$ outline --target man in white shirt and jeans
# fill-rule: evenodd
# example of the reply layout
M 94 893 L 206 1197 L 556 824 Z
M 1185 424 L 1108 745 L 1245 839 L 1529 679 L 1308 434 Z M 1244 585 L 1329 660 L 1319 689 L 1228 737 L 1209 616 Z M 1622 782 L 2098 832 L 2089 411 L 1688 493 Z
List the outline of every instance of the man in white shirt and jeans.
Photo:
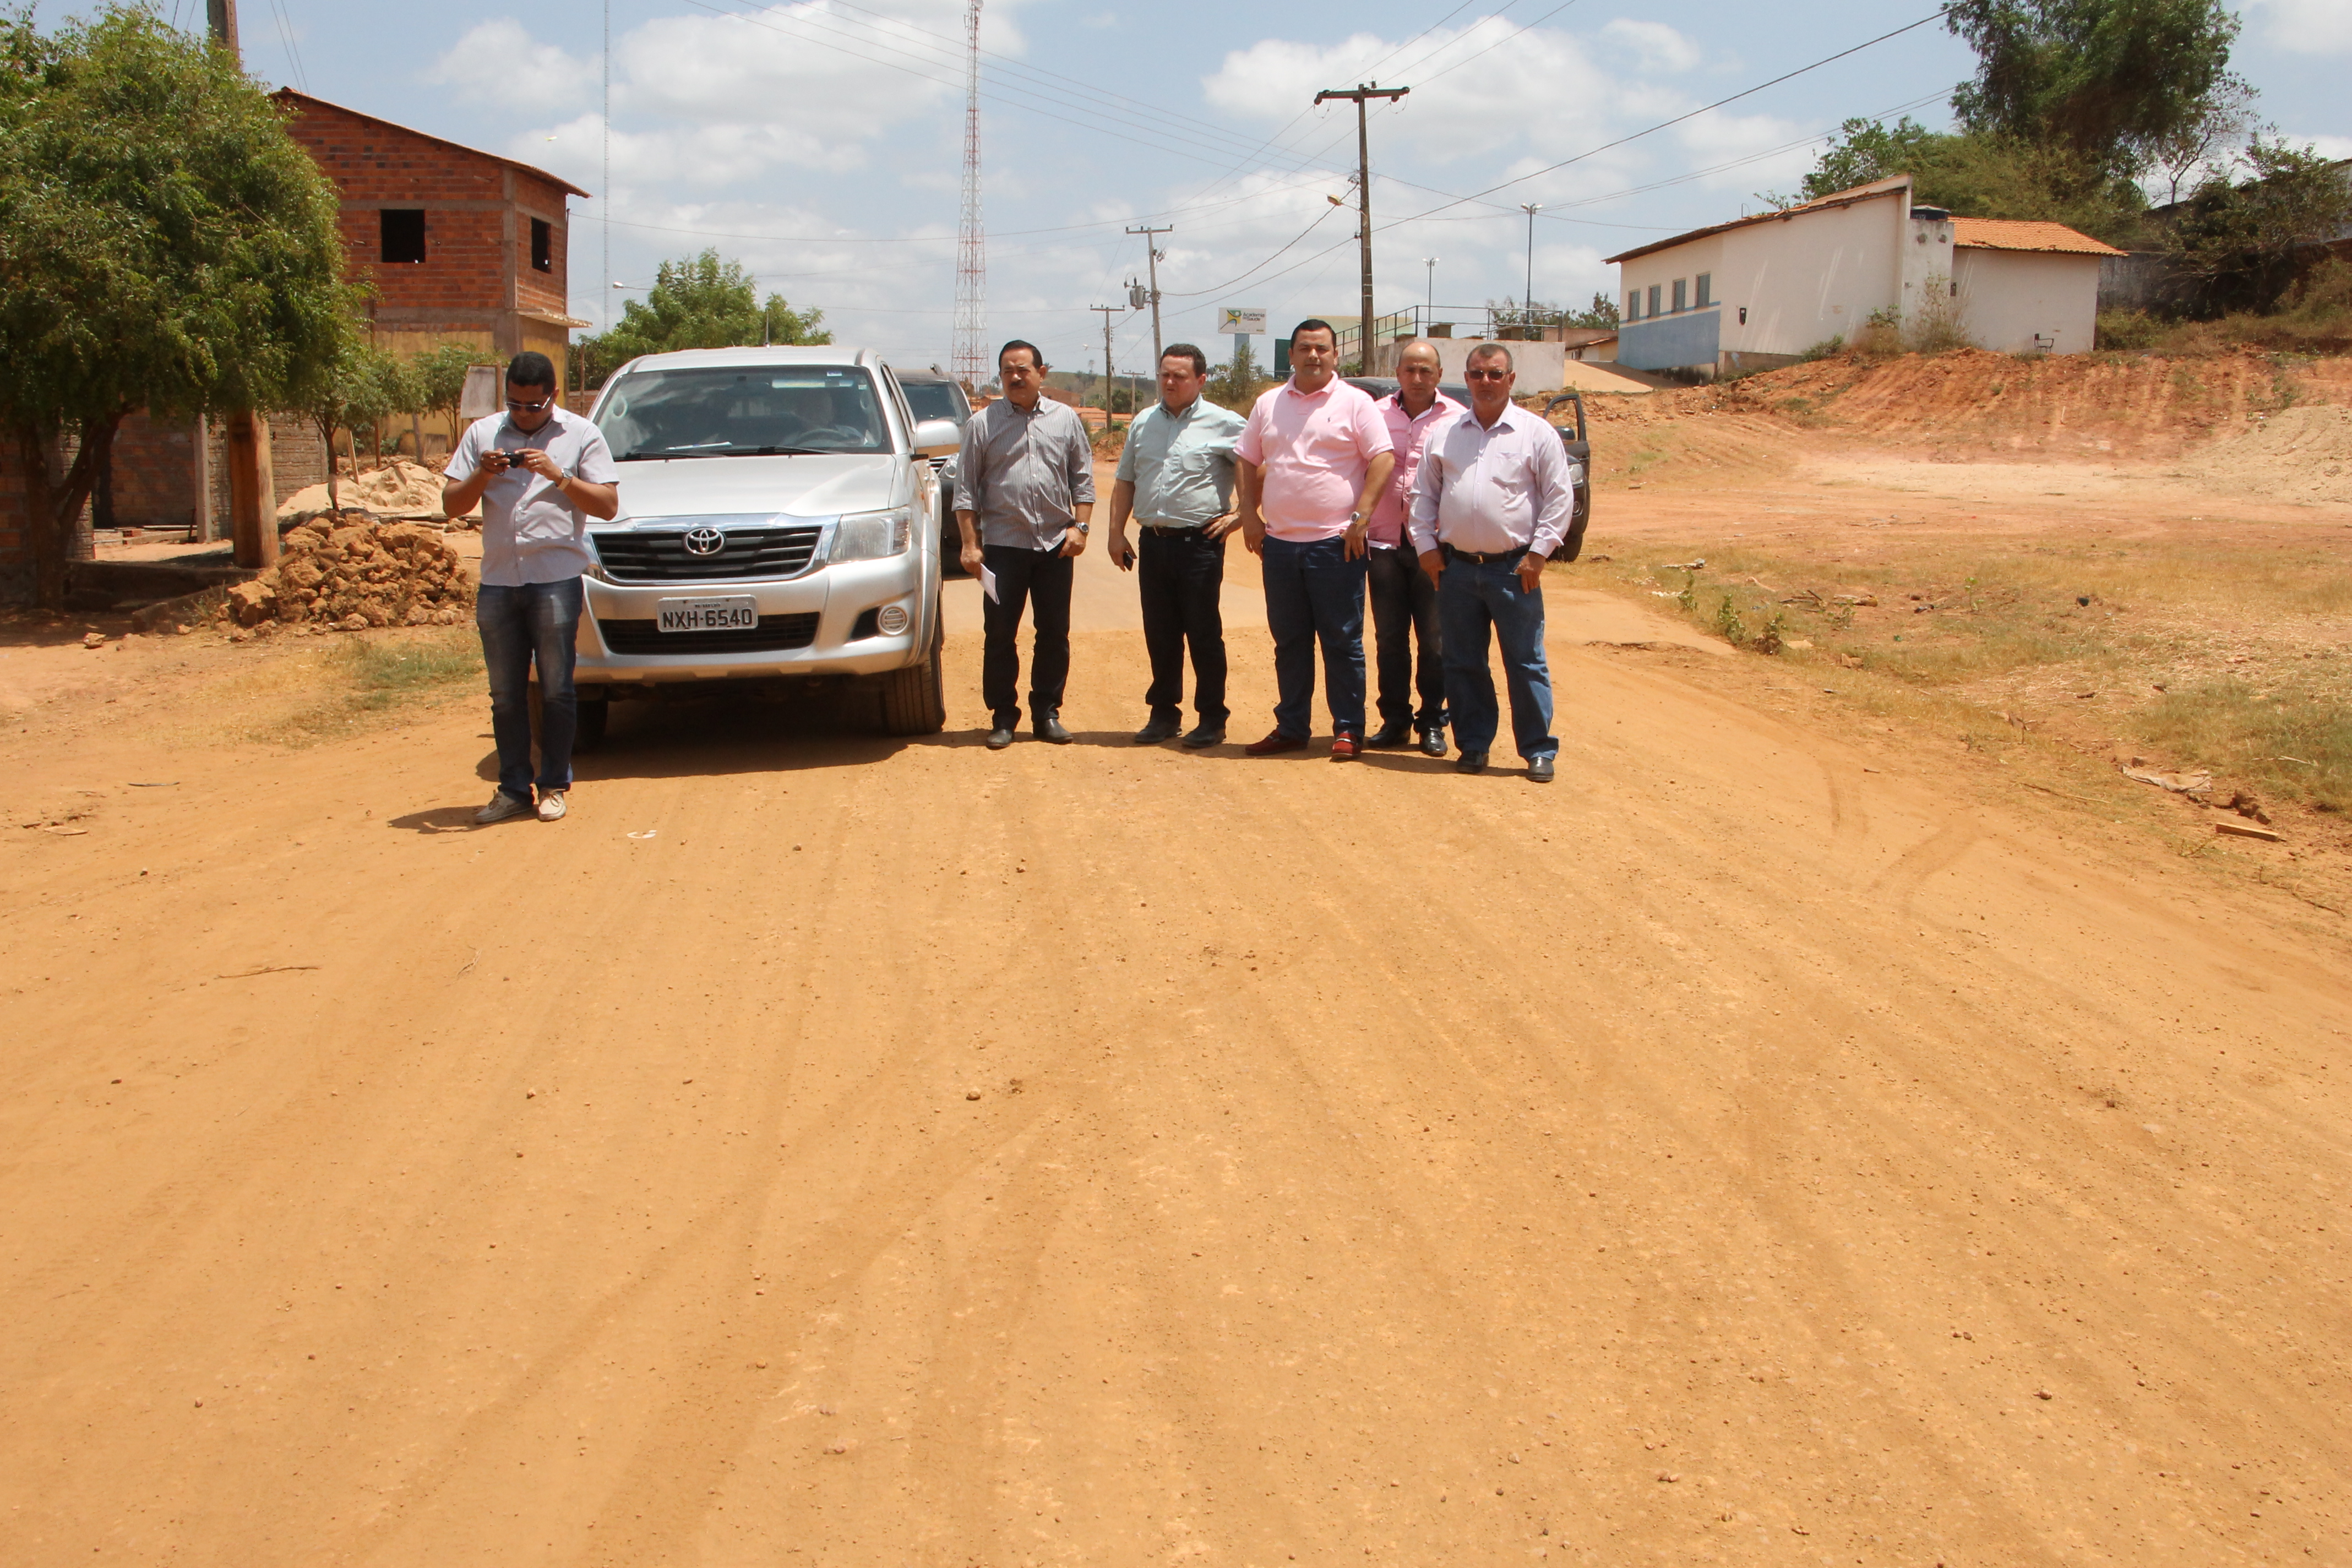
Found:
M 1507 346 L 1489 342 L 1472 350 L 1465 373 L 1472 406 L 1430 436 L 1422 458 L 1409 529 L 1423 570 L 1438 588 L 1447 703 L 1460 752 L 1456 766 L 1461 773 L 1483 773 L 1500 717 L 1487 655 L 1490 633 L 1502 648 L 1517 746 L 1532 782 L 1552 782 L 1559 742 L 1549 732 L 1553 708 L 1544 643 L 1545 616 L 1540 584 L 1546 560 L 1560 544 L 1573 516 L 1576 468 L 1550 423 L 1512 404 L 1515 372 Z
M 478 420 L 461 437 L 445 471 L 444 512 L 456 517 L 483 504 L 483 551 L 477 616 L 488 674 L 499 770 L 499 789 L 473 820 L 485 826 L 532 812 L 550 823 L 564 816 L 578 712 L 573 678 L 577 626 L 583 608 L 583 574 L 592 563 L 586 537 L 587 519 L 609 520 L 617 513 L 617 470 L 603 434 L 589 421 L 558 405 L 552 363 L 543 354 L 527 351 L 512 359 L 507 374 L 505 416 Z M 541 757 L 534 803 L 528 684 L 535 662 L 542 692 Z

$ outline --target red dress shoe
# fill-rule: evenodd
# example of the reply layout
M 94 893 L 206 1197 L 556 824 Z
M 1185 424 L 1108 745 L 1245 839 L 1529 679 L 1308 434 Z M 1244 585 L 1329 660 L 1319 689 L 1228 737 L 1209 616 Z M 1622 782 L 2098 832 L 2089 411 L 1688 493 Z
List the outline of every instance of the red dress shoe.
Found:
M 1335 736 L 1330 750 L 1330 756 L 1333 761 L 1349 761 L 1360 759 L 1363 746 L 1357 736 L 1343 732 Z
M 1307 742 L 1304 737 L 1288 736 L 1277 731 L 1245 747 L 1245 754 L 1252 756 L 1265 756 L 1306 748 Z

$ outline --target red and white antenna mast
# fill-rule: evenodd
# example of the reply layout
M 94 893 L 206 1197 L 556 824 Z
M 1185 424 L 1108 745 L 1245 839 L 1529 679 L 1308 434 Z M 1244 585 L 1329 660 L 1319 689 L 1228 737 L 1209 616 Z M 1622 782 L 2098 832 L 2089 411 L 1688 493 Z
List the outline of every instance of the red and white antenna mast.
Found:
M 986 268 L 980 156 L 980 31 L 982 0 L 970 0 L 967 11 L 968 69 L 961 210 L 958 248 L 956 298 L 951 359 L 953 375 L 975 391 L 993 374 L 986 346 L 985 300 Z

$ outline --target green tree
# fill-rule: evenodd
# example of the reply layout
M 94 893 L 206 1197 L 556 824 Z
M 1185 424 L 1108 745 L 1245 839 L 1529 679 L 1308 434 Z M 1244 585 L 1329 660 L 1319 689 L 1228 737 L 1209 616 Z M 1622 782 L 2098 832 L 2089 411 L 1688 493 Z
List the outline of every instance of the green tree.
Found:
M 1271 379 L 1263 374 L 1253 351 L 1251 337 L 1244 335 L 1236 339 L 1236 352 L 1232 361 L 1211 375 L 1203 390 L 1212 402 L 1235 412 L 1247 413 Z
M 793 310 L 781 295 L 770 294 L 763 306 L 758 301 L 757 280 L 739 264 L 710 248 L 693 258 L 661 262 L 646 300 L 625 302 L 622 320 L 604 333 L 581 339 L 579 345 L 586 385 L 600 385 L 612 370 L 639 355 L 675 350 L 766 344 L 830 344 L 831 331 L 823 329 L 821 310 Z
M 475 345 L 458 342 L 442 342 L 416 354 L 407 364 L 407 374 L 414 378 L 416 407 L 443 416 L 449 423 L 453 450 L 459 433 L 463 391 L 469 372 L 476 363 L 491 363 L 485 351 Z
M 350 432 L 356 467 L 356 431 L 364 427 L 376 432 L 379 458 L 382 423 L 390 416 L 421 406 L 418 384 L 400 362 L 369 344 L 360 322 L 349 321 L 333 357 L 331 374 L 319 380 L 299 409 L 320 432 L 328 455 L 328 479 L 331 507 L 340 511 L 339 479 L 334 454 L 336 432 Z
M 59 608 L 78 520 L 121 419 L 142 404 L 164 415 L 301 405 L 331 364 L 341 323 L 357 310 L 357 292 L 343 279 L 335 191 L 286 130 L 278 110 L 228 56 L 170 29 L 150 11 L 113 5 L 44 36 L 26 10 L 0 17 L 0 421 L 25 466 L 38 601 Z M 68 432 L 80 446 L 61 473 L 53 459 Z
M 2210 174 L 2171 216 L 2170 240 L 2177 265 L 2189 282 L 2189 308 L 2198 315 L 2218 315 L 2231 310 L 2274 310 L 2325 245 L 2352 226 L 2352 184 L 2344 167 L 2308 147 L 2300 150 L 2257 135 L 2245 150 L 2252 178 L 2240 180 L 2221 172 Z
M 1966 131 L 2032 144 L 2057 144 L 2103 174 L 2133 175 L 2147 166 L 2162 145 L 2208 116 L 2229 88 L 2229 54 L 2241 24 L 2221 0 L 1958 0 L 1947 11 L 1947 26 L 1976 48 L 1978 73 L 1953 94 L 1954 112 Z
M 1916 200 L 1969 216 L 2056 221 L 2115 242 L 2129 238 L 2137 227 L 2145 199 L 2130 178 L 2093 167 L 2071 148 L 1989 133 L 1931 132 L 1906 118 L 1891 129 L 1875 121 L 1848 120 L 1792 196 L 1766 195 L 1759 198 L 1781 208 L 1903 174 L 1912 175 Z

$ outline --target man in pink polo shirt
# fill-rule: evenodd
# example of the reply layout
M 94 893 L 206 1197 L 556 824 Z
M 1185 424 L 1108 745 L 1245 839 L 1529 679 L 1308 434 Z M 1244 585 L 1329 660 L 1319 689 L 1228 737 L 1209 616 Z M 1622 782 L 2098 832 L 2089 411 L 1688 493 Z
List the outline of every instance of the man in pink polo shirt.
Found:
M 1394 449 L 1395 468 L 1372 513 L 1368 532 L 1368 586 L 1376 647 L 1377 704 L 1381 724 L 1367 743 L 1374 749 L 1394 748 L 1416 733 L 1424 754 L 1444 757 L 1447 716 L 1437 588 L 1422 571 L 1406 538 L 1406 526 L 1425 442 L 1432 430 L 1463 411 L 1463 405 L 1437 390 L 1442 366 L 1436 347 L 1425 339 L 1406 344 L 1397 363 L 1398 393 L 1377 400 Z
M 1388 481 L 1394 463 L 1389 432 L 1370 396 L 1337 378 L 1336 332 L 1328 322 L 1309 319 L 1295 328 L 1291 342 L 1292 379 L 1258 398 L 1235 447 L 1239 521 L 1247 549 L 1261 556 L 1269 628 L 1275 643 L 1278 698 L 1275 731 L 1245 749 L 1254 757 L 1302 749 L 1308 744 L 1317 644 L 1321 644 L 1327 703 L 1334 724 L 1333 761 L 1355 760 L 1363 744 L 1366 681 L 1362 641 L 1368 522 Z

